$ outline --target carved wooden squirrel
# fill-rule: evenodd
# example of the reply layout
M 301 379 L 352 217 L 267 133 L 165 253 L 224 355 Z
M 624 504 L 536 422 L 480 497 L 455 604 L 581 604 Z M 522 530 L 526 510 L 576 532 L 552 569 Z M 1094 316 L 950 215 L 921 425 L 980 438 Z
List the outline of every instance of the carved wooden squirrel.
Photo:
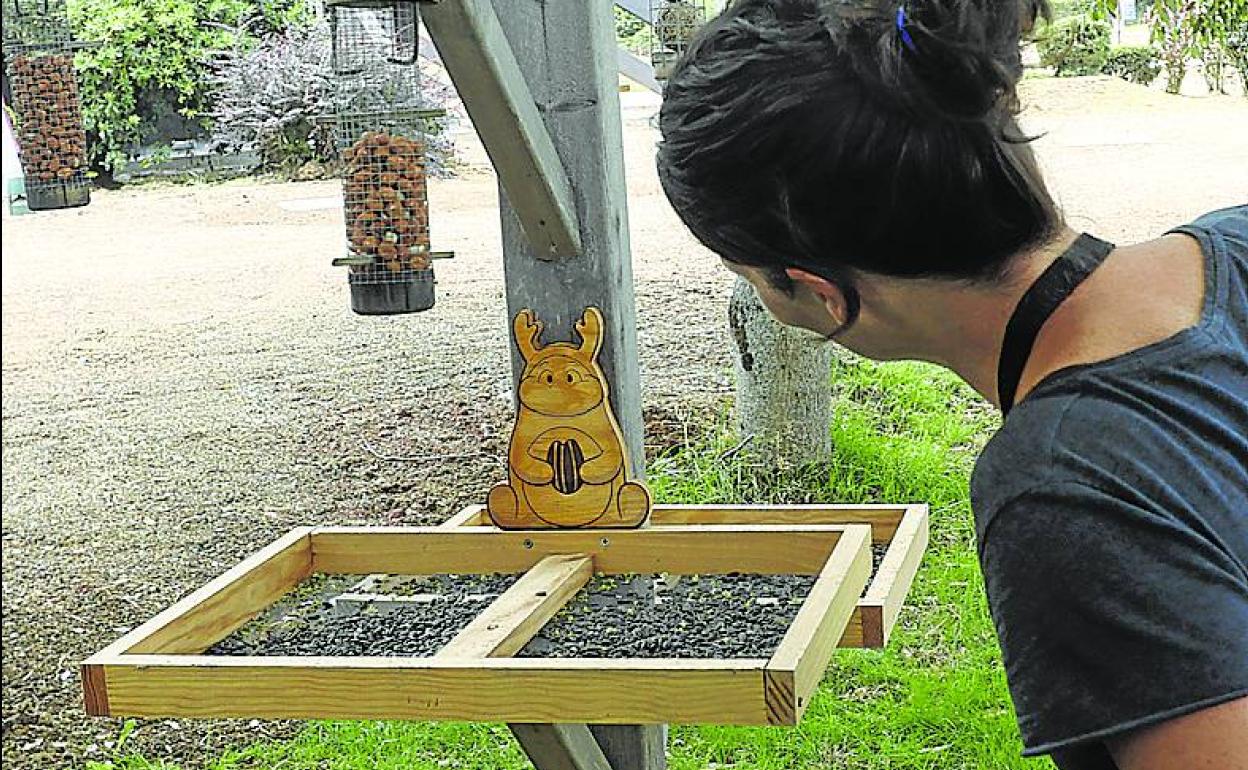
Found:
M 596 359 L 603 343 L 603 319 L 599 309 L 589 306 L 575 326 L 582 343 L 558 342 L 543 346 L 538 342 L 543 326 L 529 309 L 519 312 L 513 323 L 514 338 L 525 362 L 518 390 L 518 412 L 509 447 L 509 483 L 495 485 L 488 497 L 489 515 L 497 526 L 509 529 L 564 527 L 637 527 L 644 523 L 652 506 L 649 492 L 642 484 L 629 480 L 629 463 L 621 432 L 609 405 L 607 381 Z

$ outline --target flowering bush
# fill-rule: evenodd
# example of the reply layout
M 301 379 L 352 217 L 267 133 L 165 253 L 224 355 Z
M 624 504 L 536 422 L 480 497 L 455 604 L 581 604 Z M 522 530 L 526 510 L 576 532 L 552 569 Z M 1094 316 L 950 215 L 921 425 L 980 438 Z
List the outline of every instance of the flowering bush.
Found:
M 296 27 L 267 37 L 251 49 L 236 49 L 222 55 L 212 69 L 214 138 L 229 148 L 256 150 L 264 168 L 289 173 L 312 160 L 324 163 L 336 160 L 335 133 L 335 89 L 330 66 L 331 46 L 327 25 Z M 436 174 L 446 173 L 453 151 L 445 120 L 427 121 L 426 153 L 429 171 Z M 418 107 L 425 109 L 446 109 L 455 95 L 453 89 L 434 78 L 422 78 Z

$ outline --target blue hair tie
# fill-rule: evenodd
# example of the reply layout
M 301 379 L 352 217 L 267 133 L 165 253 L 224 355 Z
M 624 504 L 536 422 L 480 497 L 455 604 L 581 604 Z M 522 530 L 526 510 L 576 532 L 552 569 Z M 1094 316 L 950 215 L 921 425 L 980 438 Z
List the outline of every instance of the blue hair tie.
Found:
M 911 36 L 906 27 L 906 13 L 904 5 L 898 8 L 896 19 L 896 26 L 902 41 L 906 48 L 913 52 L 917 53 L 917 49 Z

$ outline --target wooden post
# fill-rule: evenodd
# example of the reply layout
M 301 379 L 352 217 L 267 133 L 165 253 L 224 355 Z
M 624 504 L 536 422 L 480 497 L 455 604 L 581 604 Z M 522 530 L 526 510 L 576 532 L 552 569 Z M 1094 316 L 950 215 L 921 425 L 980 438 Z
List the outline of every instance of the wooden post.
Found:
M 571 183 L 582 250 L 578 256 L 551 261 L 539 257 L 525 237 L 513 204 L 500 187 L 500 201 L 509 322 L 521 309 L 532 308 L 546 324 L 546 340 L 573 340 L 573 325 L 589 304 L 599 307 L 606 318 L 605 341 L 599 360 L 606 374 L 617 419 L 622 429 L 634 478 L 643 478 L 645 465 L 632 270 L 629 242 L 613 12 L 610 0 L 493 0 L 498 17 Z M 654 726 L 595 727 L 592 733 L 607 755 L 613 770 L 663 770 L 666 727 Z M 572 729 L 566 726 L 525 727 L 515 731 L 527 751 L 535 742 L 534 731 L 551 733 L 542 745 L 559 745 L 552 733 Z M 566 766 L 529 751 L 538 770 L 550 770 Z M 525 363 L 512 347 L 513 377 L 517 381 Z
M 498 17 L 571 183 L 582 249 L 577 256 L 552 261 L 533 251 L 511 202 L 500 188 L 503 244 L 508 306 L 507 323 L 523 308 L 532 308 L 546 325 L 544 340 L 574 340 L 573 325 L 589 304 L 599 307 L 606 318 L 605 343 L 599 359 L 607 376 L 616 416 L 622 429 L 635 478 L 642 478 L 644 463 L 635 310 L 629 240 L 612 4 L 606 0 L 493 0 Z M 513 346 L 513 374 L 517 381 L 524 362 Z
M 619 770 L 611 764 L 585 724 L 556 724 L 552 725 L 512 724 L 510 728 L 519 743 L 538 770 Z
M 597 741 L 613 770 L 661 770 L 666 767 L 666 748 L 668 729 L 667 725 L 614 726 L 606 725 L 591 725 L 589 729 Z

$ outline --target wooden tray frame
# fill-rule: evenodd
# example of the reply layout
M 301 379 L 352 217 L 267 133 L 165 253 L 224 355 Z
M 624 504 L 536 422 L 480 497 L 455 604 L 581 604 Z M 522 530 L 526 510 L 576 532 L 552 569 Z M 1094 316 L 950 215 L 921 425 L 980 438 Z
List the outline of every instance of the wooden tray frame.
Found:
M 610 724 L 694 723 L 796 725 L 838 644 L 854 616 L 864 618 L 863 633 L 872 633 L 859 598 L 879 606 L 880 634 L 886 638 L 926 544 L 926 509 L 922 506 L 748 508 L 659 506 L 651 527 L 632 531 L 507 532 L 479 525 L 481 509 L 469 508 L 439 528 L 315 527 L 292 531 L 86 660 L 81 667 L 87 712 L 93 715 L 225 718 L 346 718 Z M 510 658 L 592 575 L 636 572 L 806 574 L 819 577 L 772 658 L 719 660 Z M 231 657 L 200 654 L 314 574 L 525 572 L 519 580 L 433 657 Z M 863 598 L 871 566 L 870 541 L 895 543 Z M 800 523 L 700 523 L 745 515 L 772 520 L 793 519 Z M 828 519 L 840 516 L 872 523 L 802 523 L 813 517 Z
M 655 505 L 649 524 L 670 526 L 694 524 L 739 525 L 802 525 L 869 524 L 872 529 L 872 545 L 887 545 L 884 557 L 861 598 L 839 643 L 841 647 L 883 648 L 887 645 L 928 543 L 929 535 L 928 505 L 843 505 Z M 470 506 L 446 521 L 442 527 L 493 528 L 485 506 Z

